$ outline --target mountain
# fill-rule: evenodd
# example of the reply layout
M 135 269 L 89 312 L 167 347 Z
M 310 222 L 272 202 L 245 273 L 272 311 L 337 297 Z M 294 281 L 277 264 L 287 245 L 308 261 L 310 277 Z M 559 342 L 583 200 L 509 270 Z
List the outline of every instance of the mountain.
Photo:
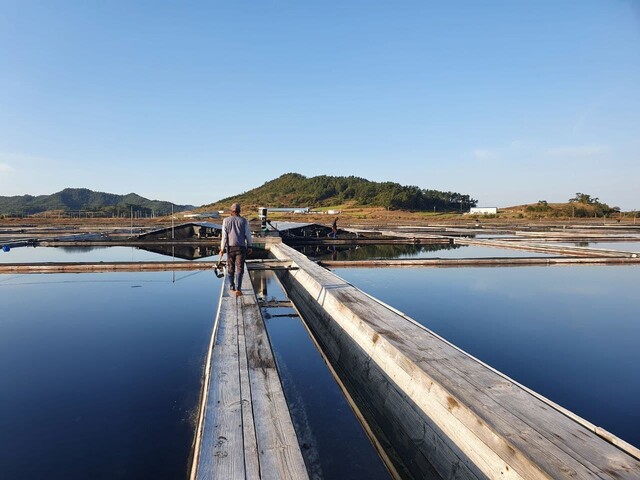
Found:
M 308 178 L 298 173 L 287 173 L 256 188 L 235 196 L 223 199 L 202 208 L 227 208 L 231 203 L 238 202 L 249 207 L 265 206 L 272 207 L 324 207 L 348 204 L 363 206 L 382 207 L 399 210 L 432 211 L 457 211 L 476 205 L 478 201 L 465 194 L 425 189 L 414 186 L 405 186 L 392 182 L 376 182 L 353 176 L 318 176 Z
M 0 214 L 9 215 L 30 215 L 52 210 L 61 211 L 89 211 L 108 216 L 123 214 L 127 216 L 132 207 L 137 213 L 163 215 L 170 214 L 172 210 L 172 204 L 166 201 L 150 200 L 133 193 L 121 195 L 94 191 L 82 188 L 67 188 L 59 192 L 49 195 L 0 196 Z M 174 211 L 190 210 L 196 207 L 189 205 L 173 205 Z

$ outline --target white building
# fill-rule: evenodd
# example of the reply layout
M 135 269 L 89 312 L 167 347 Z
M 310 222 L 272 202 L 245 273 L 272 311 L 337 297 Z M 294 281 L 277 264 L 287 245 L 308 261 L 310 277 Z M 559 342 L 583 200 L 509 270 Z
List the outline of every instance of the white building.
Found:
M 498 213 L 498 208 L 496 207 L 471 207 L 469 213 L 469 214 L 484 215 L 489 215 L 493 214 L 494 215 Z
M 222 211 L 220 212 L 210 212 L 196 213 L 192 213 L 184 214 L 183 217 L 186 218 L 218 218 L 220 217 L 220 213 L 225 213 Z

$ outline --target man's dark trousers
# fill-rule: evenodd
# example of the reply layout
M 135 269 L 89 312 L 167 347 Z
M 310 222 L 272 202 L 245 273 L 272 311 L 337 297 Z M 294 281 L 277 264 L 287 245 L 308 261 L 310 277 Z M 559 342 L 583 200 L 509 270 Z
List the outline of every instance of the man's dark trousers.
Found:
M 247 247 L 235 246 L 231 246 L 227 248 L 228 262 L 227 263 L 228 273 L 231 284 L 236 286 L 239 291 L 242 287 L 242 283 L 244 272 L 244 267 L 247 251 Z M 236 278 L 236 271 L 237 273 L 237 282 L 235 282 Z

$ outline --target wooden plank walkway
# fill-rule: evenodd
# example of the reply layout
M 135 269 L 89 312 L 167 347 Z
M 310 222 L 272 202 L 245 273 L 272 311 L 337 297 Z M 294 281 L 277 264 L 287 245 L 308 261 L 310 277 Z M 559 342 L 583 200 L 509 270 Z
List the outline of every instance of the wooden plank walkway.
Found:
M 397 468 L 407 478 L 424 478 L 432 473 L 448 479 L 640 479 L 640 450 L 516 382 L 466 353 L 399 312 L 370 297 L 334 274 L 322 268 L 286 245 L 274 245 L 271 250 L 277 259 L 291 259 L 298 270 L 278 274 L 290 297 L 302 314 L 327 358 L 354 400 L 358 409 Z
M 191 479 L 251 480 L 256 479 L 307 479 L 308 475 L 293 426 L 268 337 L 247 271 L 246 271 L 242 287 L 244 295 L 240 297 L 229 291 L 226 280 L 223 285 L 206 369 L 200 419 L 197 432 Z

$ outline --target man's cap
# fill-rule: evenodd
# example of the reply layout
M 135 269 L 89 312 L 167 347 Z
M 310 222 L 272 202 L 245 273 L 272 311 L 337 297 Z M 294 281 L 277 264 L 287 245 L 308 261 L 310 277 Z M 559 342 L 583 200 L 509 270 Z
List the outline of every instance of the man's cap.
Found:
M 240 213 L 241 209 L 241 207 L 239 203 L 233 203 L 231 206 L 230 211 L 233 212 Z

